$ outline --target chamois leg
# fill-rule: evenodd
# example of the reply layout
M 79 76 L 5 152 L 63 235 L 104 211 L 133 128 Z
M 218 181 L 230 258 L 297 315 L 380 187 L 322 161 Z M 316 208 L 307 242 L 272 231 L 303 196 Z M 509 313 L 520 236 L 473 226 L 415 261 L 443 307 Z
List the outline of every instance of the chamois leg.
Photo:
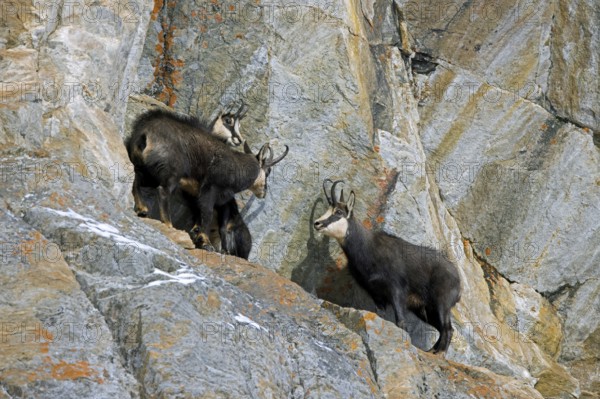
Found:
M 196 203 L 198 210 L 196 223 L 190 232 L 190 235 L 196 247 L 209 251 L 215 251 L 215 249 L 212 245 L 209 238 L 210 225 L 212 221 L 215 199 L 215 194 L 211 188 L 209 191 L 201 193 L 196 199 Z
M 448 309 L 442 304 L 438 304 L 438 307 L 430 313 L 431 317 L 431 325 L 435 327 L 439 331 L 440 335 L 437 341 L 430 351 L 435 354 L 442 352 L 446 352 L 450 344 L 453 334 L 453 328 L 451 322 L 451 318 L 450 309 Z
M 140 189 L 143 179 L 143 175 L 140 171 L 135 171 L 134 179 L 132 187 L 132 192 L 134 199 L 134 210 L 138 216 L 142 217 L 146 217 L 149 212 L 148 207 L 143 203 Z
M 234 235 L 236 242 L 236 248 L 237 254 L 235 255 L 244 259 L 248 259 L 252 248 L 252 238 L 250 233 L 246 224 L 241 221 L 241 215 L 237 215 L 234 219 L 241 222 L 236 222 L 234 225 Z
M 408 309 L 407 306 L 406 295 L 400 290 L 396 290 L 393 294 L 392 305 L 394 312 L 397 326 L 403 329 L 407 328 L 406 322 Z
M 223 205 L 216 207 L 218 224 L 219 228 L 219 233 L 221 241 L 221 252 L 230 255 L 237 255 L 235 236 L 232 211 L 231 207 L 236 205 L 230 202 L 235 200 L 233 197 L 230 201 Z
M 216 208 L 218 215 L 219 230 L 221 241 L 222 252 L 227 254 L 232 255 L 246 259 L 248 258 L 252 248 L 252 238 L 250 233 L 240 214 L 236 200 L 233 198 L 225 204 Z
M 378 310 L 385 311 L 388 303 L 393 303 L 390 298 L 388 294 L 389 282 L 379 276 L 375 275 L 369 278 L 367 282 L 367 286 L 370 287 L 368 291 L 374 302 Z
M 433 306 L 428 306 L 426 311 L 427 315 L 427 323 L 433 327 L 439 332 L 440 336 L 434 345 L 429 351 L 430 352 L 437 353 L 438 344 L 440 340 L 442 330 L 442 326 L 438 311 L 436 307 L 432 305 Z
M 172 224 L 170 216 L 170 208 L 169 203 L 170 197 L 176 189 L 178 179 L 170 178 L 167 183 L 168 184 L 162 185 L 162 184 L 158 187 L 159 201 L 159 212 L 161 221 L 169 227 L 172 227 Z

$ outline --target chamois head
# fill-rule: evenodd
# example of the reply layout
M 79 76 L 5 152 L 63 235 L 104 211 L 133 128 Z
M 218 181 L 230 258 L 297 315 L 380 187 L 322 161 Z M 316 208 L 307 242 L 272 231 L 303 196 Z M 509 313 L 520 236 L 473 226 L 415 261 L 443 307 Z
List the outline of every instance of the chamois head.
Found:
M 232 146 L 239 146 L 244 141 L 240 131 L 240 123 L 247 111 L 249 109 L 243 101 L 240 108 L 234 112 L 232 106 L 228 107 L 226 110 L 221 109 L 217 117 L 212 126 L 212 134 L 223 141 Z
M 329 205 L 328 211 L 314 222 L 314 228 L 319 231 L 342 242 L 346 236 L 348 229 L 348 221 L 352 218 L 355 199 L 355 195 L 352 190 L 346 203 L 344 199 L 343 188 L 338 199 L 335 192 L 336 186 L 344 181 L 340 180 L 333 182 L 329 179 L 325 179 L 323 183 L 323 189 Z M 329 196 L 326 186 L 327 182 L 332 183 Z
M 260 168 L 259 174 L 252 186 L 249 189 L 259 198 L 264 198 L 267 191 L 267 178 L 271 172 L 271 168 L 285 157 L 289 151 L 289 147 L 285 144 L 285 150 L 283 154 L 277 158 L 273 160 L 273 152 L 268 143 L 263 145 L 263 146 L 256 155 Z M 244 142 L 244 151 L 245 153 L 254 155 L 247 142 Z

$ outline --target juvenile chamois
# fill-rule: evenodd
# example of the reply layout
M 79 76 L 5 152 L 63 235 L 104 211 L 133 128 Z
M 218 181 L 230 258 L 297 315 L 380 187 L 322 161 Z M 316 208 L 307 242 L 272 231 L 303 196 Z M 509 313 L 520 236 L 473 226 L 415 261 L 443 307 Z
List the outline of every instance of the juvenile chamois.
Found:
M 136 199 L 136 210 L 143 209 L 139 192 L 139 186 L 158 187 L 160 220 L 171 226 L 169 206 L 169 197 L 181 186 L 194 187 L 192 191 L 196 192 L 192 207 L 196 221 L 190 233 L 196 246 L 209 250 L 214 250 L 208 237 L 214 207 L 223 205 L 233 199 L 235 193 L 249 189 L 259 198 L 264 198 L 266 191 L 266 179 L 270 172 L 272 166 L 283 159 L 289 150 L 287 146 L 284 154 L 274 160 L 271 148 L 266 143 L 257 154 L 248 153 L 249 147 L 245 144 L 245 153 L 236 152 L 220 140 L 210 135 L 209 127 L 194 126 L 185 118 L 172 115 L 166 119 L 163 112 L 151 111 L 140 116 L 134 124 L 132 133 L 126 142 L 129 157 L 134 166 L 135 174 L 133 193 Z
M 407 311 L 411 311 L 418 317 L 438 330 L 441 335 L 430 351 L 434 353 L 445 352 L 449 347 L 453 333 L 450 310 L 460 300 L 460 280 L 457 268 L 437 250 L 412 244 L 400 238 L 381 231 L 369 231 L 353 218 L 355 195 L 353 190 L 345 203 L 342 189 L 340 197 L 336 199 L 336 187 L 342 180 L 332 184 L 329 196 L 325 185 L 332 180 L 326 179 L 322 185 L 329 207 L 325 214 L 315 221 L 313 228 L 338 240 L 347 258 L 349 270 L 358 283 L 370 294 L 379 308 L 384 308 L 388 303 L 393 306 L 397 326 L 405 327 Z
M 220 239 L 222 253 L 248 259 L 252 246 L 252 236 L 240 213 L 236 200 L 233 198 L 224 204 L 215 206 L 215 210 L 217 217 L 218 232 Z M 194 209 L 193 199 L 197 197 L 199 193 L 199 185 L 195 181 L 188 178 L 184 178 L 180 180 L 180 187 L 183 193 L 187 196 L 192 199 L 190 209 Z M 194 238 L 198 231 L 193 234 Z

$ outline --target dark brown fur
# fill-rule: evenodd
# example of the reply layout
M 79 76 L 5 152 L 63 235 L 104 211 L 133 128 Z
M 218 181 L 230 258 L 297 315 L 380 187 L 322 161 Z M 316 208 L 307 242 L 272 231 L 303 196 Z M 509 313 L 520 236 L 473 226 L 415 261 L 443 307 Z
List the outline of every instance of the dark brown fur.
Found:
M 222 253 L 248 259 L 252 246 L 252 238 L 250 232 L 241 215 L 235 198 L 233 198 L 225 204 L 215 207 L 219 229 L 219 235 L 221 243 L 221 251 Z M 180 181 L 180 187 L 185 193 L 195 198 L 199 194 L 200 185 L 196 180 L 189 178 L 182 178 Z
M 131 136 L 125 141 L 129 157 L 134 166 L 135 177 L 132 189 L 138 215 L 143 216 L 148 210 L 141 198 L 140 187 L 158 187 L 160 218 L 166 225 L 171 225 L 169 205 L 169 197 L 182 185 L 195 184 L 194 191 L 198 191 L 192 203 L 197 223 L 190 234 L 197 246 L 213 250 L 208 235 L 214 207 L 223 205 L 232 200 L 235 193 L 250 188 L 263 168 L 267 175 L 270 168 L 287 154 L 287 147 L 285 154 L 274 161 L 268 145 L 263 146 L 258 155 L 236 152 L 218 139 L 211 136 L 210 127 L 195 119 L 155 110 L 141 115 L 135 122 Z M 270 157 L 266 157 L 268 149 Z
M 336 199 L 333 187 L 331 198 L 327 198 L 330 204 L 335 210 L 329 218 L 315 222 L 315 229 L 320 230 L 344 217 L 348 223 L 347 233 L 340 244 L 347 257 L 349 270 L 358 283 L 370 294 L 378 307 L 383 308 L 389 303 L 393 306 L 397 326 L 405 327 L 406 315 L 409 310 L 423 321 L 433 326 L 440 332 L 440 336 L 431 351 L 435 353 L 444 352 L 448 349 L 453 333 L 450 314 L 451 308 L 460 300 L 460 280 L 458 269 L 440 252 L 430 248 L 413 244 L 383 231 L 370 231 L 353 218 L 354 193 L 352 192 L 347 203 Z

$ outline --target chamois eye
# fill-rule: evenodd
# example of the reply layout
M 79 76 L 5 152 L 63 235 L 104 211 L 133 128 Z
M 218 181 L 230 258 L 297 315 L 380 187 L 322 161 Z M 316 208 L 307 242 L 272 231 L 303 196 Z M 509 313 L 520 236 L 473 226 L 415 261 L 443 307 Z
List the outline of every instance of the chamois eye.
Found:
M 338 208 L 335 212 L 335 214 L 339 216 L 343 216 L 343 211 L 339 209 Z
M 228 116 L 224 118 L 224 120 L 225 124 L 230 125 L 232 124 L 232 118 Z

